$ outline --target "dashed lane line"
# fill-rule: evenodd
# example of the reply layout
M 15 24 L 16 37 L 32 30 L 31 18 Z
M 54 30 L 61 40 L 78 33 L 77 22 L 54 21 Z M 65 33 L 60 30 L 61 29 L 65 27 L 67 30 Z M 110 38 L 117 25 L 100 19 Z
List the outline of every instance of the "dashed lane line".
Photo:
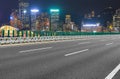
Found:
M 89 50 L 90 49 L 86 49 L 79 51 L 67 54 L 63 55 L 65 56 L 68 56 L 73 55 L 84 52 Z
M 47 48 L 43 48 L 33 49 L 21 51 L 18 52 L 20 53 L 24 53 L 36 51 L 40 50 L 51 49 L 53 47 L 45 47 Z
M 109 43 L 105 45 L 109 46 L 107 45 L 112 45 L 114 43 Z

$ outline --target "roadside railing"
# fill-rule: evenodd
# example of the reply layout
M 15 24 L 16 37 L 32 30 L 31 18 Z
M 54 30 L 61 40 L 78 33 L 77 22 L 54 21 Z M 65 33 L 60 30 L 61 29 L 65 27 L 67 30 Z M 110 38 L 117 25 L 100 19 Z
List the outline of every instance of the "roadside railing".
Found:
M 27 43 L 35 42 L 50 41 L 54 41 L 63 40 L 67 40 L 82 39 L 92 38 L 91 39 L 99 38 L 103 37 L 104 38 L 110 37 L 112 35 L 118 36 L 120 33 L 110 32 L 103 32 L 105 33 L 101 32 L 57 32 L 43 31 L 45 32 L 41 31 L 14 31 L 10 32 L 9 29 L 6 33 L 3 29 L 0 35 L 1 36 L 0 39 L 0 43 L 1 45 L 8 44 L 12 44 Z

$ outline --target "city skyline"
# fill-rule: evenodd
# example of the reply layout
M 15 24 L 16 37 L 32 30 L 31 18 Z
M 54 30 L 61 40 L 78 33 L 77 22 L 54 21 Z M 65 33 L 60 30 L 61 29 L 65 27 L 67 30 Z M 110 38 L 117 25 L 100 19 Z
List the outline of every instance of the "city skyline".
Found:
M 63 1 L 57 0 L 58 1 L 54 0 L 48 1 L 41 0 L 41 1 L 39 0 L 35 1 L 31 0 L 32 6 L 32 7 L 36 7 L 40 9 L 40 11 L 46 10 L 50 10 L 48 9 L 55 7 L 60 8 L 60 9 L 62 13 L 64 12 L 66 14 L 70 14 L 74 16 L 72 17 L 79 19 L 82 15 L 83 17 L 83 14 L 88 12 L 92 10 L 93 10 L 97 13 L 98 13 L 106 7 L 111 6 L 116 9 L 120 7 L 119 3 L 118 5 L 119 1 L 119 0 L 112 1 L 108 0 L 104 1 L 106 0 L 95 1 L 93 0 L 89 1 L 77 0 L 75 3 L 73 0 L 71 1 L 66 1 L 68 0 Z M 12 10 L 13 9 L 17 9 L 18 7 L 18 0 L 13 0 L 8 3 L 10 4 L 6 6 L 7 2 L 6 4 L 6 0 L 2 0 L 0 4 L 0 23 L 5 23 L 9 22 L 9 16 Z M 76 6 L 77 5 L 79 6 Z

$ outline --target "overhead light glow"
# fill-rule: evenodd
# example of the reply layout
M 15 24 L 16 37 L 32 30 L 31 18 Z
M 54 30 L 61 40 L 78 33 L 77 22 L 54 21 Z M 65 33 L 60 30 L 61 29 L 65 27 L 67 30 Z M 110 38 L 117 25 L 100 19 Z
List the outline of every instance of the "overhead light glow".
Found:
M 10 20 L 13 20 L 13 18 L 14 17 L 10 16 Z
M 28 12 L 26 11 L 25 9 L 23 12 L 24 14 Z
M 37 9 L 32 9 L 31 11 L 32 13 L 36 13 L 40 11 Z
M 59 12 L 59 9 L 50 9 L 50 12 Z
M 96 24 L 83 24 L 84 27 L 93 27 L 101 25 L 98 23 Z
M 94 30 L 93 33 L 94 33 L 98 32 Z

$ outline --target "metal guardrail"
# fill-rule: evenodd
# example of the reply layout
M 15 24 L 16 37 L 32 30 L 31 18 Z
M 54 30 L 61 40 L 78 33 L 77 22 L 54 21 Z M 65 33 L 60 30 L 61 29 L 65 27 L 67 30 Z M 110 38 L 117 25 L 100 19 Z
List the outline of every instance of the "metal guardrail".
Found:
M 93 38 L 91 39 L 98 38 L 102 38 L 100 37 L 104 38 L 111 37 L 111 35 L 91 35 L 81 36 L 83 35 L 79 36 L 75 35 L 77 36 L 48 36 L 34 37 L 1 37 L 0 40 L 0 45 L 8 44 L 12 44 L 23 43 L 38 42 L 47 41 L 52 41 L 65 40 L 69 40 L 80 39 L 84 39 Z M 120 35 L 113 35 L 116 36 L 120 36 Z
M 16 31 L 12 30 L 14 31 L 6 30 L 8 31 L 2 30 L 2 33 L 1 31 L 0 36 L 5 37 L 33 37 L 38 36 L 36 37 L 43 36 L 70 36 L 81 35 L 85 36 L 83 35 L 109 35 L 120 34 L 120 32 L 72 32 L 74 31 L 69 32 L 59 31 L 55 32 L 51 31 L 32 31 L 28 30 Z

